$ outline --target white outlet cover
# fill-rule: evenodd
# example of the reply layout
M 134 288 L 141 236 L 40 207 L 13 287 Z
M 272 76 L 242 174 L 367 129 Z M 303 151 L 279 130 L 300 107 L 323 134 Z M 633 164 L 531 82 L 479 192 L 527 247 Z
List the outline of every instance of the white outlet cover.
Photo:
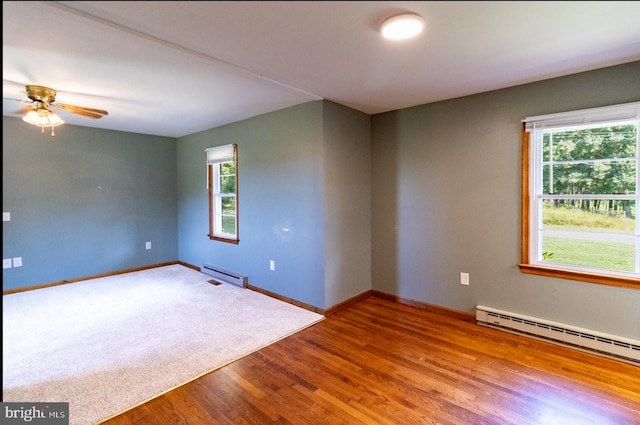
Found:
M 10 212 L 3 212 L 3 221 L 9 221 L 11 220 L 10 216 Z
M 14 257 L 13 260 L 13 267 L 21 267 L 22 265 L 22 257 Z
M 11 268 L 12 266 L 12 259 L 3 259 L 3 269 Z

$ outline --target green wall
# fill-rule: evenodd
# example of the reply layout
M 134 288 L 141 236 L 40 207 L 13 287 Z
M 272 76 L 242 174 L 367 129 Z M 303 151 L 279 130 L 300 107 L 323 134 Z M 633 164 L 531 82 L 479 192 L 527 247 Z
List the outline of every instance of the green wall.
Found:
M 324 215 L 324 277 L 325 305 L 327 308 L 371 289 L 371 175 L 370 118 L 366 115 L 326 100 L 323 105 Z
M 520 249 L 520 200 L 521 120 L 529 116 L 602 106 L 640 100 L 640 61 L 629 64 L 372 116 L 372 194 L 372 288 L 406 298 L 472 313 L 478 304 L 633 338 L 640 339 L 640 290 L 629 289 L 521 274 L 518 268 Z M 470 273 L 470 286 L 460 286 L 460 272 Z

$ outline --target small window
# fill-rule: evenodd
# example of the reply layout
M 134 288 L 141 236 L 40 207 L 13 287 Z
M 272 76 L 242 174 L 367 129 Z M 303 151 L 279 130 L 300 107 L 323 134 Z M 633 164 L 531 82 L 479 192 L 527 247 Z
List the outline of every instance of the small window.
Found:
M 640 287 L 640 220 L 638 216 L 640 177 L 639 146 L 640 102 L 525 119 L 523 136 L 522 263 L 520 267 L 523 272 L 610 285 Z
M 239 240 L 238 225 L 238 201 L 237 146 L 232 144 L 206 149 L 209 202 L 209 239 L 238 244 Z

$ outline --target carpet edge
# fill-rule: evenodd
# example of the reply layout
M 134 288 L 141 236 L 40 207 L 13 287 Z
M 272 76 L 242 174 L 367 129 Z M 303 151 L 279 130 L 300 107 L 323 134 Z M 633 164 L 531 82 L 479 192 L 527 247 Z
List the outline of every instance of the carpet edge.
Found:
M 238 357 L 200 374 L 183 382 L 165 390 L 134 405 L 98 421 L 95 425 L 99 425 L 145 404 L 159 397 L 196 380 L 206 375 L 221 369 L 226 366 L 248 356 L 257 352 L 266 347 L 297 333 L 325 320 L 327 316 L 323 316 L 316 320 L 276 339 L 254 349 Z

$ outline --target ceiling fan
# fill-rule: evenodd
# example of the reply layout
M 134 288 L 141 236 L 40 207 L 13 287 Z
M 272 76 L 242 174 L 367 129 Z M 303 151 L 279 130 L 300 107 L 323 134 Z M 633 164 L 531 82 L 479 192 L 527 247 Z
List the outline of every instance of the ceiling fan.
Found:
M 52 131 L 50 135 L 55 136 L 54 127 L 65 123 L 53 110 L 53 108 L 63 109 L 72 113 L 86 117 L 95 119 L 99 119 L 109 114 L 106 110 L 85 107 L 67 104 L 55 103 L 56 90 L 47 87 L 36 85 L 25 85 L 27 95 L 30 100 L 26 100 L 12 99 L 24 103 L 29 103 L 30 105 L 15 113 L 20 114 L 26 114 L 22 119 L 29 123 L 40 127 L 44 135 L 44 127 L 51 127 Z

